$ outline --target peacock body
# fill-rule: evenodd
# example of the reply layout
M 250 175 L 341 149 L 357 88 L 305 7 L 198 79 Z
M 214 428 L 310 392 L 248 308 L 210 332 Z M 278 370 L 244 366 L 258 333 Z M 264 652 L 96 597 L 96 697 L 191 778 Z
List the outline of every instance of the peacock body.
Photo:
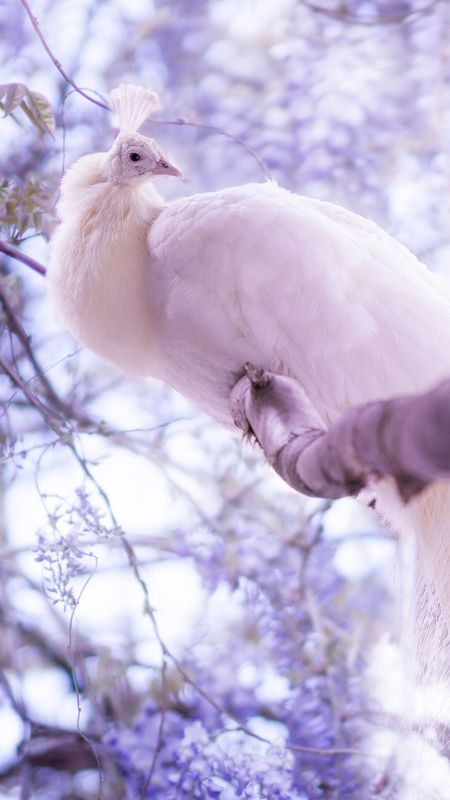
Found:
M 374 224 L 338 206 L 291 193 L 271 182 L 252 184 L 196 195 L 167 204 L 155 189 L 151 178 L 161 174 L 178 174 L 153 141 L 135 133 L 148 112 L 141 87 L 119 87 L 112 100 L 123 125 L 111 152 L 82 157 L 64 176 L 59 211 L 61 222 L 52 240 L 49 276 L 50 291 L 62 322 L 77 339 L 130 375 L 153 376 L 164 380 L 221 423 L 232 426 L 228 396 L 246 361 L 298 379 L 326 425 L 355 404 L 400 394 L 423 392 L 450 374 L 450 290 L 404 247 Z M 417 540 L 419 572 L 417 595 L 441 622 L 440 642 L 450 621 L 450 484 L 430 488 L 405 508 L 387 480 L 375 486 L 381 511 L 400 529 Z M 424 643 L 430 633 L 425 624 L 420 635 Z

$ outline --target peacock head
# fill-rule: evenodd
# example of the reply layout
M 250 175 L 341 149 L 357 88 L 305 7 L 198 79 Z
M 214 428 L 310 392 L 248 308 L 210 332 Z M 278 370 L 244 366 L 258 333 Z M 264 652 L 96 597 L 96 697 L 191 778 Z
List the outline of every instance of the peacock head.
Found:
M 157 143 L 152 139 L 137 133 L 130 134 L 120 134 L 116 139 L 112 148 L 107 154 L 103 163 L 103 172 L 106 178 L 116 183 L 129 184 L 139 183 L 162 175 L 181 176 L 182 174 L 178 168 L 171 164 Z
M 119 184 L 135 184 L 163 175 L 181 176 L 181 172 L 171 164 L 157 143 L 152 139 L 142 135 L 138 131 L 143 122 L 156 110 L 160 109 L 160 101 L 157 93 L 145 87 L 133 84 L 122 84 L 110 93 L 111 107 L 118 130 L 118 135 L 111 149 L 103 158 L 102 171 L 105 178 Z

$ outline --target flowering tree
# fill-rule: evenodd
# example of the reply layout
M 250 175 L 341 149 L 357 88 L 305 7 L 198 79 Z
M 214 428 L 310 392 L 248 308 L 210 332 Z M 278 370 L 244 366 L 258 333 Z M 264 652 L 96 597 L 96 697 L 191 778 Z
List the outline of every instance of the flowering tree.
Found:
M 188 193 L 272 176 L 297 191 L 339 202 L 381 222 L 437 269 L 444 269 L 448 249 L 446 152 L 448 71 L 446 45 L 447 7 L 439 2 L 263 2 L 210 0 L 140 3 L 100 2 L 33 4 L 12 0 L 0 9 L 1 52 L 8 69 L 0 94 L 3 150 L 0 192 L 2 428 L 1 617 L 0 726 L 8 732 L 3 746 L 0 785 L 5 797 L 68 798 L 268 798 L 272 800 L 401 798 L 446 799 L 450 780 L 445 748 L 448 720 L 411 715 L 411 733 L 397 739 L 399 708 L 379 666 L 380 655 L 394 673 L 395 649 L 382 638 L 394 634 L 392 598 L 386 575 L 393 538 L 366 512 L 336 535 L 337 510 L 330 502 L 303 500 L 272 475 L 259 454 L 209 422 L 163 385 L 127 381 L 61 335 L 46 305 L 44 273 L 61 172 L 78 154 L 110 147 L 106 92 L 123 79 L 152 86 L 166 98 L 167 117 L 148 128 L 188 174 L 189 186 L 169 190 Z M 413 767 L 418 751 L 430 760 L 426 781 Z M 367 563 L 350 570 L 355 559 Z

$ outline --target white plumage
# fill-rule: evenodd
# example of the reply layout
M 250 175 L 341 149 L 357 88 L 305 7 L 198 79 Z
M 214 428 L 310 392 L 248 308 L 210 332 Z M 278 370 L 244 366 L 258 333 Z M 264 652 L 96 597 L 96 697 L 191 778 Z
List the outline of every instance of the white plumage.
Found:
M 202 194 L 171 204 L 157 219 L 149 232 L 146 281 L 152 320 L 156 321 L 157 367 L 160 376 L 193 399 L 223 423 L 229 421 L 228 398 L 230 389 L 241 372 L 245 360 L 297 377 L 326 422 L 333 419 L 346 408 L 360 402 L 400 392 L 419 391 L 450 373 L 450 296 L 445 298 L 427 270 L 406 250 L 372 224 L 335 206 L 292 194 L 273 184 L 253 184 L 209 194 Z
M 298 378 L 326 424 L 358 402 L 425 390 L 450 374 L 450 291 L 411 254 L 374 224 L 342 208 L 288 192 L 272 182 L 248 185 L 193 196 L 166 204 L 149 180 L 156 174 L 178 174 L 152 140 L 130 132 L 129 124 L 108 152 L 81 158 L 64 177 L 59 211 L 61 222 L 52 242 L 48 282 L 61 320 L 77 339 L 131 375 L 152 375 L 166 381 L 223 424 L 231 425 L 228 396 L 246 361 Z M 425 584 L 450 618 L 449 572 L 450 491 L 447 485 L 430 490 L 404 509 L 396 498 L 389 500 L 386 481 L 377 491 L 389 517 L 397 524 L 414 526 L 423 552 L 429 556 L 425 570 Z M 122 88 L 113 98 L 116 111 L 139 102 L 139 90 Z M 137 151 L 138 161 L 129 160 Z
M 297 377 L 326 422 L 350 406 L 401 392 L 420 392 L 450 373 L 450 296 L 438 280 L 405 249 L 372 223 L 341 208 L 290 193 L 273 183 L 254 184 L 197 195 L 166 205 L 149 183 L 132 186 L 96 181 L 96 155 L 79 161 L 65 177 L 59 211 L 63 222 L 53 238 L 49 280 L 62 320 L 78 339 L 128 373 L 160 377 L 193 400 L 219 421 L 231 424 L 228 396 L 246 360 Z M 93 183 L 87 187 L 79 176 L 87 171 Z

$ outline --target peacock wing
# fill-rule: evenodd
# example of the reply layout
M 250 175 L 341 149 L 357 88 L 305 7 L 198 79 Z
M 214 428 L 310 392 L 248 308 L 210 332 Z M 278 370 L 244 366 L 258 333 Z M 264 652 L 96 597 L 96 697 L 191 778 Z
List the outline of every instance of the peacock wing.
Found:
M 230 381 L 246 358 L 298 378 L 325 419 L 331 419 L 347 407 L 374 398 L 423 389 L 450 372 L 450 295 L 439 285 L 437 279 L 402 246 L 369 221 L 336 206 L 302 197 L 270 184 L 254 184 L 198 195 L 171 204 L 153 225 L 149 237 L 152 289 L 165 337 L 190 353 L 203 352 L 206 372 L 214 355 Z

